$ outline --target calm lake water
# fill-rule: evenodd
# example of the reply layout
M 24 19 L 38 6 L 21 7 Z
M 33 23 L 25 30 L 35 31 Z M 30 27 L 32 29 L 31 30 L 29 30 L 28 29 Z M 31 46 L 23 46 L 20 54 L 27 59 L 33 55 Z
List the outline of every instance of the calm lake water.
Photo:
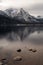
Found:
M 6 34 L 0 35 L 0 60 L 4 58 L 8 59 L 9 61 L 8 60 L 8 65 L 15 65 L 13 64 L 18 65 L 43 65 L 43 27 L 38 27 L 40 26 L 34 27 L 30 27 L 32 26 L 28 27 L 16 27 L 15 26 L 14 31 L 9 32 Z M 21 62 L 19 61 L 14 61 L 14 64 L 13 62 L 14 58 L 18 58 L 17 57 L 21 58 L 20 57 L 22 58 Z M 36 49 L 36 52 L 29 51 L 29 49 Z M 21 52 L 20 53 L 16 51 L 19 49 L 21 49 Z
M 31 27 L 16 27 L 15 26 L 14 31 L 9 32 L 6 34 L 0 35 L 0 46 L 2 46 L 6 45 L 4 46 L 9 45 L 10 42 L 10 45 L 14 43 L 15 45 L 15 43 L 20 44 L 18 43 L 25 45 L 26 44 L 30 44 L 34 45 L 41 46 L 43 45 L 43 27 L 38 27 L 40 26 L 34 27 L 29 26 Z

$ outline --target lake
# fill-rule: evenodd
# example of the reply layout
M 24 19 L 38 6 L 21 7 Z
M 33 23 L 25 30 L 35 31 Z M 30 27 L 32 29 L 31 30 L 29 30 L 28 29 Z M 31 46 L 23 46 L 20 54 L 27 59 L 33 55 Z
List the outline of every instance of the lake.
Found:
M 1 60 L 4 59 L 7 61 L 8 59 L 7 65 L 15 65 L 13 64 L 18 65 L 27 65 L 25 64 L 30 65 L 43 65 L 43 27 L 37 26 L 38 27 L 34 26 L 35 27 L 28 26 L 30 27 L 15 27 L 14 31 L 11 31 L 6 34 L 2 35 L 0 35 L 0 60 L 0 64 L 2 61 Z M 17 52 L 17 50 L 18 50 L 21 49 L 21 52 Z M 22 58 L 21 60 L 16 60 L 19 59 Z

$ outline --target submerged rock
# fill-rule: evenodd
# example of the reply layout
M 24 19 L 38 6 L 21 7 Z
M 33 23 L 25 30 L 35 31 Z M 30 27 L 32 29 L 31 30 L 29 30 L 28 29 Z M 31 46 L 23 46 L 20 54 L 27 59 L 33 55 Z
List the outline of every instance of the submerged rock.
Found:
M 5 58 L 1 60 L 1 62 L 2 64 L 0 65 L 7 65 L 8 62 L 7 59 L 6 60 Z
M 30 51 L 32 51 L 31 47 L 29 50 Z
M 20 56 L 18 56 L 14 58 L 14 61 L 21 61 L 22 59 L 22 57 Z
M 36 49 L 32 49 L 32 52 L 36 52 L 37 50 Z
M 38 50 L 30 48 L 29 51 L 36 52 Z
M 17 52 L 21 52 L 21 49 L 18 49 Z

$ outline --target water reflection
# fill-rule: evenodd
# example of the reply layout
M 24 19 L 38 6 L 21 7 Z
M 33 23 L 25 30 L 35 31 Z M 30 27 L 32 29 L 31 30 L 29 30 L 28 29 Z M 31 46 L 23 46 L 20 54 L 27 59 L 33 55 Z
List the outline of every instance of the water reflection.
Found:
M 22 41 L 25 40 L 28 37 L 30 36 L 31 37 L 33 39 L 32 37 L 34 37 L 35 36 L 37 38 L 39 34 L 39 36 L 42 36 L 42 39 L 41 40 L 43 39 L 43 27 L 38 26 L 36 27 L 36 26 L 34 26 L 32 27 L 32 26 L 29 26 L 29 27 L 28 26 L 26 27 L 25 26 L 21 26 L 19 27 L 19 26 L 14 27 L 13 29 L 11 28 L 11 31 L 9 31 L 8 32 L 6 30 L 0 30 L 0 40 L 1 38 L 5 38 L 9 40 L 12 40 L 13 41 L 21 40 Z M 33 36 L 31 37 L 31 34 L 33 34 Z M 35 34 L 37 35 L 35 36 Z M 36 39 L 34 39 L 36 41 Z M 40 37 L 38 38 L 39 39 Z M 10 29 L 9 29 L 10 30 Z M 37 34 L 36 34 L 37 33 Z

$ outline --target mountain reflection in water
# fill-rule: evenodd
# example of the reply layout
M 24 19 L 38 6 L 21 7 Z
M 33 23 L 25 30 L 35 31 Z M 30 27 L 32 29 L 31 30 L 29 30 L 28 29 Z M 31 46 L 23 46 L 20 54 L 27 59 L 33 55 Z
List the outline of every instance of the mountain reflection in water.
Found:
M 9 28 L 9 31 L 4 30 L 0 30 L 0 40 L 2 38 L 6 38 L 6 39 L 14 41 L 21 40 L 22 41 L 26 39 L 24 38 L 26 38 L 33 33 L 36 32 L 39 34 L 42 30 L 43 32 L 43 27 L 37 26 L 38 27 L 34 26 L 33 27 L 31 26 L 27 27 L 29 26 L 25 27 L 27 26 L 16 26 L 12 29 L 11 27 L 11 31 Z

